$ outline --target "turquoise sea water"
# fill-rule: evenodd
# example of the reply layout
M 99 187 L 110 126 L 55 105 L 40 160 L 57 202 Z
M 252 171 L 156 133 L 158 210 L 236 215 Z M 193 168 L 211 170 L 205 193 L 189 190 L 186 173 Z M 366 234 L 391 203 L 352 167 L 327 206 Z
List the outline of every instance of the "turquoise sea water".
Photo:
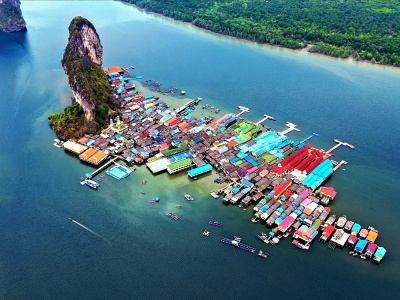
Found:
M 62 2 L 22 1 L 22 7 L 28 26 L 27 33 L 0 34 L 0 141 L 0 299 L 133 299 L 176 298 L 181 299 L 279 297 L 364 299 L 368 297 L 398 299 L 400 295 L 398 284 L 399 256 L 398 218 L 400 188 L 398 183 L 400 160 L 398 153 L 400 116 L 400 70 L 347 61 L 342 61 L 253 44 L 212 34 L 157 16 L 150 15 L 118 2 Z M 95 191 L 79 184 L 80 178 L 92 168 L 52 145 L 54 134 L 48 126 L 47 116 L 70 104 L 70 91 L 60 61 L 67 41 L 69 21 L 78 14 L 93 22 L 100 36 L 104 50 L 104 68 L 111 65 L 136 66 L 134 74 L 186 90 L 189 97 L 198 96 L 225 112 L 234 112 L 239 104 L 250 108 L 249 119 L 256 121 L 265 113 L 276 117 L 277 123 L 266 124 L 282 131 L 287 120 L 295 123 L 302 131 L 288 136 L 303 139 L 315 131 L 321 136 L 311 140 L 312 145 L 326 149 L 333 146 L 332 139 L 337 138 L 355 145 L 357 150 L 341 148 L 335 151 L 337 160 L 344 159 L 350 163 L 328 180 L 340 194 L 331 206 L 337 215 L 343 214 L 365 226 L 371 225 L 380 230 L 378 242 L 389 250 L 381 266 L 348 255 L 345 249 L 329 250 L 325 244 L 314 243 L 309 251 L 299 251 L 285 239 L 276 249 L 260 243 L 254 236 L 266 227 L 249 222 L 251 211 L 224 205 L 210 196 L 208 192 L 218 187 L 213 182 L 214 174 L 195 181 L 189 180 L 186 174 L 153 176 L 143 166 L 121 182 L 105 175 L 101 188 Z M 270 253 L 268 261 L 221 243 L 219 238 L 240 235 L 246 243 Z M 109 241 L 111 245 L 68 220 L 77 220 Z M 221 229 L 206 224 L 210 218 L 225 222 Z M 177 222 L 165 217 L 166 212 L 174 212 L 182 218 Z M 186 193 L 193 195 L 196 201 L 188 202 L 182 197 Z M 155 195 L 162 197 L 159 203 L 148 202 Z M 200 234 L 206 229 L 212 232 L 209 238 Z

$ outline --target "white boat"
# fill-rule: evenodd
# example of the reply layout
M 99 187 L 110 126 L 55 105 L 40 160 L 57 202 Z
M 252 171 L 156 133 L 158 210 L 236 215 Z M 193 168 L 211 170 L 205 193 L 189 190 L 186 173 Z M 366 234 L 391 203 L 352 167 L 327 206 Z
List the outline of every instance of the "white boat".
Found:
M 100 185 L 100 184 L 94 181 L 89 179 L 86 179 L 81 182 L 82 185 L 86 185 L 94 189 L 97 189 Z
M 54 139 L 53 145 L 58 148 L 62 148 L 63 146 L 63 142 L 56 138 L 57 139 Z
M 304 250 L 308 250 L 309 248 L 309 244 L 303 244 L 299 242 L 299 241 L 295 239 L 295 240 L 292 241 L 292 245 L 293 244 L 298 248 Z
M 218 193 L 212 192 L 209 194 L 214 198 L 216 199 L 219 198 L 220 195 L 216 194 Z
M 184 195 L 184 196 L 186 200 L 191 201 L 195 200 L 194 199 L 191 195 L 187 194 Z

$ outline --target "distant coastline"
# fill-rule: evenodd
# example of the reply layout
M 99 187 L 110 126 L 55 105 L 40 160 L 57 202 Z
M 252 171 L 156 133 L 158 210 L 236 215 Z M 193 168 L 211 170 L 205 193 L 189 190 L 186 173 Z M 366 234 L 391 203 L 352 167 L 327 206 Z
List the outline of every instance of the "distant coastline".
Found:
M 117 0 L 129 6 L 135 7 L 137 9 L 142 12 L 159 17 L 161 17 L 174 22 L 195 28 L 195 29 L 210 33 L 224 37 L 246 42 L 262 46 L 273 47 L 271 48 L 286 50 L 295 53 L 307 53 L 311 55 L 315 55 L 332 59 L 343 62 L 350 61 L 356 63 L 367 64 L 371 66 L 376 66 L 398 70 L 400 69 L 400 67 L 392 65 L 369 61 L 370 60 L 356 60 L 351 54 L 348 58 L 343 58 L 337 57 L 322 53 L 307 51 L 314 45 L 308 43 L 306 47 L 299 49 L 293 49 L 279 45 L 275 45 L 267 43 L 261 43 L 246 39 L 223 34 L 207 29 L 197 26 L 190 22 L 187 22 L 171 18 L 162 14 L 146 10 L 134 4 L 127 2 L 123 0 Z

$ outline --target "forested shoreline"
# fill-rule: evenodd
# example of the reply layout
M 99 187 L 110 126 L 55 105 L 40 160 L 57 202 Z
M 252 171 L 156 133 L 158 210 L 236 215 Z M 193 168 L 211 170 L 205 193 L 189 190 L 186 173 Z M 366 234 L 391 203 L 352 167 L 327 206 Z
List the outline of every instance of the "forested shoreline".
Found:
M 266 0 L 188 0 L 184 1 L 168 0 L 121 0 L 133 4 L 147 11 L 158 13 L 177 20 L 191 23 L 196 26 L 218 33 L 261 43 L 274 45 L 294 49 L 301 49 L 313 44 L 307 51 L 342 58 L 352 57 L 357 60 L 364 60 L 385 65 L 400 66 L 400 2 L 379 0 L 277 0 L 270 1 Z

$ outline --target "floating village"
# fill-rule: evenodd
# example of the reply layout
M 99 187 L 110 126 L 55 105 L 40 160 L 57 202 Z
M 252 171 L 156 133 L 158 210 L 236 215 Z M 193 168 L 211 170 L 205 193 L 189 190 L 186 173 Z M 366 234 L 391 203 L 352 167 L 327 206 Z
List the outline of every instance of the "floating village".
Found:
M 86 135 L 77 141 L 54 141 L 55 146 L 78 155 L 80 160 L 98 168 L 92 172 L 86 174 L 81 183 L 97 190 L 101 186 L 95 177 L 104 171 L 110 176 L 120 180 L 130 175 L 135 169 L 135 165 L 145 164 L 153 174 L 167 171 L 171 175 L 181 172 L 187 172 L 189 178 L 196 179 L 213 170 L 219 175 L 215 180 L 222 187 L 210 193 L 210 197 L 221 200 L 225 205 L 237 205 L 244 208 L 252 205 L 254 214 L 250 221 L 258 224 L 262 228 L 257 236 L 260 242 L 277 246 L 281 239 L 292 237 L 292 244 L 299 249 L 308 250 L 316 239 L 333 249 L 347 247 L 350 255 L 381 263 L 387 249 L 377 244 L 378 230 L 369 226 L 364 226 L 346 217 L 334 214 L 328 206 L 336 197 L 334 187 L 322 186 L 331 175 L 347 162 L 332 160 L 332 152 L 340 146 L 355 148 L 350 144 L 334 139 L 336 145 L 327 151 L 313 147 L 307 142 L 318 134 L 314 133 L 302 141 L 288 139 L 287 133 L 298 129 L 294 123 L 286 122 L 287 129 L 281 132 L 264 127 L 263 123 L 274 118 L 267 115 L 257 122 L 250 122 L 241 116 L 250 110 L 239 105 L 239 113 L 219 115 L 219 109 L 201 104 L 202 98 L 195 98 L 178 108 L 171 108 L 158 97 L 144 95 L 137 90 L 134 80 L 141 80 L 141 75 L 133 78 L 127 69 L 115 66 L 106 71 L 109 82 L 115 90 L 115 97 L 120 101 L 123 112 L 120 117 L 110 121 L 110 126 L 99 135 Z M 146 80 L 141 84 L 161 94 L 183 96 L 185 91 L 177 92 L 177 88 L 161 90 L 161 84 Z M 222 238 L 222 242 L 252 253 L 256 252 L 255 248 L 242 243 L 241 239 L 235 235 L 233 239 Z M 212 114 L 197 119 L 191 115 L 197 106 Z M 222 222 L 210 219 L 209 224 L 220 227 Z M 179 220 L 179 215 L 167 213 L 174 220 Z M 268 254 L 260 249 L 259 256 L 267 258 Z M 191 195 L 184 195 L 187 200 L 195 200 Z M 202 235 L 209 236 L 210 231 L 204 231 Z M 150 202 L 158 202 L 160 198 L 156 197 Z

